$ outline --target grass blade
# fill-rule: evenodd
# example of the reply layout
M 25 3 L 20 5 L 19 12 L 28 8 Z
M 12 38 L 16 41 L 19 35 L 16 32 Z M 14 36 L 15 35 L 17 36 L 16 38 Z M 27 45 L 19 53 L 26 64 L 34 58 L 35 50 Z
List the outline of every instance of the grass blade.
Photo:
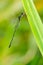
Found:
M 43 55 L 43 25 L 38 13 L 36 9 L 32 0 L 22 0 L 25 11 L 30 25 L 32 31 L 37 43 L 38 47 L 39 48 L 42 55 Z

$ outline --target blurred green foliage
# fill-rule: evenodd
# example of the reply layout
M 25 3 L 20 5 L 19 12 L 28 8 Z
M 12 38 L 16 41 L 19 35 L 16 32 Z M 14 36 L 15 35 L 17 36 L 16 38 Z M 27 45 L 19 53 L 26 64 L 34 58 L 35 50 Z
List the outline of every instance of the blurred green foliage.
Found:
M 0 23 L 0 65 L 43 65 L 43 58 L 40 53 L 38 48 L 37 47 L 36 42 L 33 35 L 28 22 L 26 15 L 23 15 L 20 19 L 20 21 L 18 20 L 18 16 L 21 15 L 22 12 L 25 14 L 23 7 L 20 0 L 14 0 L 12 1 L 16 1 L 14 2 L 18 5 L 16 6 L 15 4 L 15 9 L 13 15 L 12 14 L 8 17 L 3 19 Z M 39 14 L 43 22 L 43 6 L 40 5 L 43 1 L 43 0 L 34 0 L 34 2 L 38 11 Z M 13 35 L 15 28 L 16 25 L 18 21 L 19 21 L 19 25 L 17 29 L 14 37 L 12 43 L 11 48 L 9 48 L 9 45 Z M 11 0 L 9 0 L 10 3 L 11 5 L 11 2 L 10 1 L 11 1 L 13 0 Z M 1 20 L 1 15 L 0 18 Z M 17 9 L 18 7 L 18 11 Z M 0 10 L 1 12 L 1 8 Z M 1 3 L 1 0 L 0 1 Z M 39 6 L 38 4 L 39 3 Z M 20 4 L 22 5 L 19 5 Z

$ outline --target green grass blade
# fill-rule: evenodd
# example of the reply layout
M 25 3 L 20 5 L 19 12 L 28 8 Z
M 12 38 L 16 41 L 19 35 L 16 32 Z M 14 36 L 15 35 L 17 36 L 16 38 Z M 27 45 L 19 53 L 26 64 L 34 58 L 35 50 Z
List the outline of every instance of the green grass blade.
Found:
M 38 13 L 36 9 L 32 0 L 22 0 L 25 11 L 27 15 L 28 20 L 32 31 L 36 40 L 38 47 L 39 48 L 42 55 L 43 55 L 43 25 Z

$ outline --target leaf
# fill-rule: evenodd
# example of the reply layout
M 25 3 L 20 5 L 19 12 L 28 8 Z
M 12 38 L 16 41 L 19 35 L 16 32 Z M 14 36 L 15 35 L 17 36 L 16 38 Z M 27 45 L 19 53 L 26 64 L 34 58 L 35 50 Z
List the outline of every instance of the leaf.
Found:
M 22 1 L 24 8 L 25 11 L 30 25 L 32 31 L 37 43 L 38 48 L 39 48 L 42 55 L 43 57 L 43 26 L 42 22 L 38 13 L 32 0 L 22 0 Z

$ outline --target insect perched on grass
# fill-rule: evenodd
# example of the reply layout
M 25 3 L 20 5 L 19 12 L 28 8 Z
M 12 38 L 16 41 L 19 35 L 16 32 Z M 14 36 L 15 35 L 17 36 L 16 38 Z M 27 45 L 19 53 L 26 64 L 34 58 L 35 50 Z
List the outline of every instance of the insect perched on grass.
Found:
M 15 34 L 20 22 L 20 19 L 26 14 L 22 13 L 18 16 L 18 20 L 19 20 L 16 25 L 15 28 L 12 38 L 9 45 L 9 49 L 11 47 L 13 39 L 15 35 Z

